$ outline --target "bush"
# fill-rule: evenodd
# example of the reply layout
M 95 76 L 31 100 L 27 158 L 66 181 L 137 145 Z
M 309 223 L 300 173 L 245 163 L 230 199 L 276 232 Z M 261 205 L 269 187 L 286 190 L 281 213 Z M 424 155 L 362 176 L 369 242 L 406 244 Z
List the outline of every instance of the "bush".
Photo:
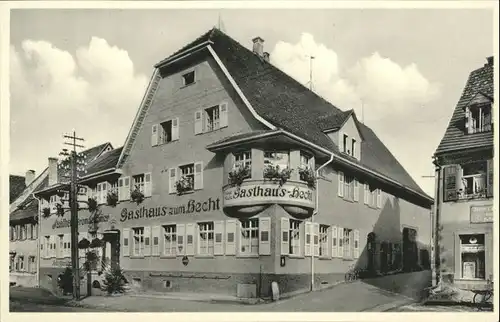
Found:
M 61 274 L 58 277 L 57 283 L 59 288 L 60 288 L 64 295 L 68 294 L 72 294 L 73 290 L 73 275 L 72 270 L 70 267 L 66 267 L 65 271 Z
M 125 286 L 126 280 L 124 276 L 121 268 L 117 267 L 113 268 L 105 273 L 105 277 L 103 281 L 104 287 L 103 285 L 103 290 L 109 294 L 124 293 L 125 291 Z

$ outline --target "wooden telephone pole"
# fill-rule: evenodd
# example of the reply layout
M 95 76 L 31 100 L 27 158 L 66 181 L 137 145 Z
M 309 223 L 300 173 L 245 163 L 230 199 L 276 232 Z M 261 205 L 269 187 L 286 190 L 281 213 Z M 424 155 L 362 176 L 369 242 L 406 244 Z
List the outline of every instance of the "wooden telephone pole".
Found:
M 64 142 L 64 144 L 73 147 L 69 152 L 65 149 L 60 154 L 69 158 L 69 167 L 71 172 L 70 176 L 69 195 L 69 203 L 71 215 L 71 219 L 70 223 L 71 229 L 71 257 L 73 276 L 73 297 L 76 301 L 80 299 L 80 283 L 79 260 L 78 235 L 78 179 L 77 173 L 79 161 L 76 149 L 85 147 L 76 142 L 85 140 L 76 136 L 74 129 L 71 135 L 62 136 L 70 142 Z

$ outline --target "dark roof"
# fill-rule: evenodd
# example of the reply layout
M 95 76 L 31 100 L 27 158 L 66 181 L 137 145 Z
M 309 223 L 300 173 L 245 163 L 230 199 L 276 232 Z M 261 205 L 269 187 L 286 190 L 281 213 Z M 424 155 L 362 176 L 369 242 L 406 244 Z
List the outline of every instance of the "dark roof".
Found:
M 9 180 L 9 188 L 10 190 L 9 203 L 11 203 L 23 192 L 26 187 L 25 182 L 25 177 L 16 175 L 10 175 Z
M 445 133 L 435 153 L 437 154 L 470 148 L 484 147 L 493 146 L 493 132 L 488 132 L 469 134 L 465 133 L 465 108 L 479 93 L 491 99 L 494 94 L 494 87 L 493 78 L 494 68 L 492 58 L 490 63 L 486 64 L 482 67 L 471 72 L 468 79 L 461 96 L 457 104 Z
M 333 152 L 338 152 L 338 148 L 323 130 L 334 128 L 345 121 L 352 111 L 342 111 L 291 77 L 216 28 L 209 31 L 171 56 L 209 40 L 213 42 L 212 47 L 220 59 L 257 113 L 267 121 L 276 126 L 301 137 L 321 147 Z M 425 194 L 372 130 L 356 121 L 364 140 L 362 147 L 361 160 L 360 164 L 388 177 L 420 193 Z
M 119 158 L 122 151 L 123 147 L 121 147 L 108 152 L 107 152 L 101 156 L 96 159 L 88 165 L 87 170 L 86 176 L 90 175 L 109 169 L 116 167 Z
M 10 221 L 14 221 L 36 216 L 38 212 L 38 199 L 34 198 L 33 193 L 30 193 L 24 201 L 19 204 L 15 210 L 10 213 Z M 44 179 L 37 185 L 39 186 L 34 187 L 33 192 L 44 188 L 48 186 L 48 175 L 46 175 Z M 44 174 L 46 170 L 42 172 L 42 176 Z
M 257 130 L 255 131 L 242 133 L 238 133 L 224 138 L 215 142 L 212 143 L 207 147 L 214 146 L 224 143 L 228 143 L 243 139 L 247 139 L 268 133 L 272 133 L 279 132 L 276 130 Z
M 111 143 L 107 142 L 90 148 L 79 153 L 82 156 L 86 156 L 85 159 L 88 165 L 88 166 L 97 159 L 95 158 L 98 157 L 102 152 Z M 59 183 L 64 182 L 68 182 L 69 180 L 69 170 L 63 170 L 59 168 L 58 171 L 58 181 Z

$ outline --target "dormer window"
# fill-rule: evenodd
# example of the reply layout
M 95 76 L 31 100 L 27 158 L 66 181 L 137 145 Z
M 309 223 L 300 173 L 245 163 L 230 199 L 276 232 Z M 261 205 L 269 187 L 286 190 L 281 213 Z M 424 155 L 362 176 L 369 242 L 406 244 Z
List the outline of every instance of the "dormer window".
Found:
M 343 134 L 343 151 L 341 152 L 348 153 L 348 136 L 347 134 Z
M 472 105 L 466 108 L 466 133 L 471 134 L 484 132 L 488 132 L 492 130 L 492 107 L 490 103 L 486 104 L 480 104 Z
M 194 83 L 195 81 L 195 72 L 193 71 L 191 71 L 187 73 L 182 75 L 183 81 L 184 86 L 187 86 Z
M 354 157 L 356 156 L 355 151 L 356 153 L 356 141 L 353 137 L 351 144 L 351 148 L 350 155 Z

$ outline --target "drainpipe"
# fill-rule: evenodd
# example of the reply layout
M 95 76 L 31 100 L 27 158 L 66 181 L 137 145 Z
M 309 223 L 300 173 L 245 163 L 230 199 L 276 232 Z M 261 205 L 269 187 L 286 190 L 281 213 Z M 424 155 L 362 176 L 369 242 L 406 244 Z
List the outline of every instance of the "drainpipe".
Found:
M 442 168 L 440 164 L 438 164 L 437 158 L 434 158 L 433 163 L 436 167 L 437 176 L 435 201 L 434 208 L 435 233 L 434 236 L 434 267 L 436 279 L 436 286 L 440 286 L 441 277 L 440 270 L 441 272 L 440 261 L 440 247 L 439 243 L 440 233 L 440 204 L 441 170 Z
M 312 228 L 312 223 L 314 223 L 314 216 L 318 213 L 319 199 L 319 179 L 318 181 L 320 170 L 332 162 L 334 158 L 334 153 L 330 154 L 330 159 L 316 170 L 316 189 L 315 208 L 313 213 L 311 217 L 311 226 Z M 311 292 L 314 291 L 314 282 L 315 278 L 314 271 L 314 247 L 311 253 L 311 289 L 310 287 Z M 309 244 L 314 246 L 314 240 L 310 240 L 311 244 Z
M 40 289 L 40 271 L 41 253 L 40 249 L 41 237 L 41 223 L 40 198 L 37 198 L 33 192 L 33 197 L 37 200 L 38 204 L 37 219 L 37 268 L 36 277 L 37 285 Z

